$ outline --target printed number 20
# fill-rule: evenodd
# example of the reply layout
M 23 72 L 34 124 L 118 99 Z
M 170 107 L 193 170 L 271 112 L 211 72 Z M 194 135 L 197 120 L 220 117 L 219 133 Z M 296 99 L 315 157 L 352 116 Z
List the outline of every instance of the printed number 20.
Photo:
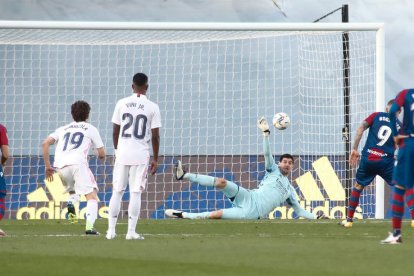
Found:
M 146 133 L 146 129 L 147 117 L 144 115 L 140 114 L 138 115 L 134 118 L 132 114 L 128 113 L 124 113 L 121 120 L 126 121 L 126 122 L 122 129 L 121 137 L 128 138 L 130 138 L 133 135 L 136 139 L 142 139 L 144 138 Z M 132 131 L 132 135 L 131 134 L 129 130 L 132 126 L 133 127 Z

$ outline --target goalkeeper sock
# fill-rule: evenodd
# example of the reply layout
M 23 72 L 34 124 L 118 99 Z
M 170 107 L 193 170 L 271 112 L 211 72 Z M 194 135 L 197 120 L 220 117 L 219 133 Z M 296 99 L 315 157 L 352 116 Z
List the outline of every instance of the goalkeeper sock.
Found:
M 139 218 L 141 205 L 141 193 L 131 192 L 130 194 L 130 198 L 128 210 L 128 233 L 133 234 L 136 232 L 136 228 L 137 222 Z
M 183 212 L 182 214 L 183 218 L 188 219 L 209 219 L 211 214 L 211 212 L 194 213 Z
M 414 221 L 414 188 L 413 188 L 406 190 L 406 202 L 407 206 L 410 211 L 411 219 L 413 219 Z
M 352 221 L 356 209 L 359 203 L 360 196 L 363 190 L 355 189 L 357 188 L 353 187 L 352 190 L 349 200 L 349 202 L 347 218 L 348 221 Z
M 214 187 L 215 185 L 215 177 L 204 175 L 188 173 L 186 173 L 184 177 L 186 179 L 192 182 L 195 182 L 203 186 L 207 186 Z
M 396 230 L 398 232 L 401 230 L 402 218 L 404 211 L 404 198 L 405 190 L 401 189 L 398 188 L 394 186 L 392 192 L 392 201 L 391 205 L 392 215 L 392 224 L 395 235 Z
M 121 206 L 121 202 L 122 198 L 124 192 L 113 191 L 112 194 L 109 205 L 108 218 L 108 232 L 113 233 L 115 233 L 115 229 L 117 221 L 117 220 Z
M 97 201 L 95 199 L 91 199 L 87 201 L 86 214 L 86 230 L 92 230 L 97 217 L 98 205 Z

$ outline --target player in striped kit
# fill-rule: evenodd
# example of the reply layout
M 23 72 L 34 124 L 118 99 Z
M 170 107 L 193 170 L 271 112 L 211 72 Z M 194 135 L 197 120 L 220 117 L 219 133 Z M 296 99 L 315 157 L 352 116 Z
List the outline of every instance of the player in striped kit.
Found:
M 85 196 L 87 200 L 86 215 L 86 228 L 85 233 L 88 235 L 100 235 L 94 228 L 94 223 L 97 217 L 98 208 L 97 195 L 98 188 L 93 175 L 89 167 L 87 157 L 89 151 L 92 145 L 96 149 L 98 158 L 105 159 L 105 152 L 103 142 L 97 129 L 92 125 L 86 122 L 89 117 L 90 107 L 88 103 L 84 101 L 78 101 L 71 105 L 71 112 L 74 122 L 58 128 L 45 139 L 42 144 L 42 150 L 45 163 L 45 173 L 46 177 L 49 181 L 53 181 L 53 176 L 55 169 L 67 191 L 75 191 L 76 194 Z M 49 147 L 56 143 L 54 163 L 52 168 L 49 155 Z
M 392 191 L 392 201 L 391 205 L 392 213 L 392 226 L 393 230 L 386 239 L 380 241 L 385 244 L 398 244 L 402 242 L 401 228 L 402 226 L 402 218 L 404 211 L 404 194 L 406 197 L 407 204 L 413 213 L 411 206 L 414 206 L 414 196 L 413 191 L 414 187 L 414 89 L 407 89 L 402 91 L 397 95 L 393 104 L 390 109 L 390 114 L 392 133 L 395 142 L 398 147 L 398 152 L 397 161 L 394 168 L 392 181 L 394 185 Z M 402 108 L 404 112 L 403 118 L 402 129 L 400 133 L 395 126 L 398 112 Z
M 6 185 L 4 177 L 3 167 L 9 157 L 9 148 L 8 143 L 7 130 L 4 126 L 0 124 L 0 146 L 1 154 L 0 175 L 0 221 L 1 221 L 5 214 L 5 199 L 7 194 Z M 0 229 L 0 237 L 7 235 L 4 231 Z
M 386 112 L 375 112 L 368 116 L 361 124 L 357 130 L 349 162 L 352 167 L 356 166 L 360 157 L 361 159 L 356 175 L 356 182 L 353 187 L 350 195 L 347 216 L 346 220 L 342 220 L 341 225 L 347 228 L 352 228 L 354 213 L 358 205 L 361 194 L 366 186 L 370 184 L 377 175 L 381 176 L 389 185 L 391 185 L 394 160 L 395 145 L 392 136 L 392 131 L 391 124 L 388 112 L 394 100 L 391 100 L 387 103 Z M 367 139 L 364 147 L 362 151 L 362 158 L 358 151 L 358 146 L 363 134 L 369 128 Z M 400 126 L 398 122 L 395 122 L 396 127 L 399 131 Z
M 136 226 L 140 215 L 141 201 L 141 193 L 145 190 L 147 182 L 148 167 L 150 160 L 150 140 L 152 144 L 153 154 L 150 166 L 151 174 L 155 174 L 158 164 L 158 155 L 160 139 L 159 134 L 159 129 L 161 126 L 161 118 L 159 108 L 157 104 L 149 100 L 146 96 L 148 88 L 148 77 L 142 73 L 134 74 L 132 88 L 134 94 L 118 101 L 115 107 L 112 119 L 113 127 L 113 142 L 116 153 L 116 157 L 113 173 L 113 190 L 109 205 L 107 239 L 114 239 L 116 236 L 116 225 L 121 206 L 122 197 L 129 182 L 130 199 L 128 209 L 128 230 L 126 236 L 126 240 L 141 240 L 145 238 L 136 232 Z
M 179 160 L 175 170 L 175 176 L 177 180 L 185 179 L 199 184 L 205 186 L 211 186 L 222 190 L 225 195 L 233 203 L 233 208 L 230 208 L 208 212 L 198 213 L 194 213 L 184 212 L 179 210 L 167 209 L 165 213 L 167 217 L 191 219 L 253 219 L 266 218 L 271 211 L 285 203 L 292 206 L 297 216 L 309 219 L 315 219 L 328 218 L 324 214 L 316 215 L 305 210 L 300 206 L 293 188 L 288 178 L 293 168 L 293 157 L 289 154 L 283 154 L 278 165 L 276 164 L 270 151 L 269 138 L 270 133 L 267 121 L 263 117 L 258 120 L 258 127 L 263 131 L 263 144 L 266 174 L 257 189 L 248 190 L 234 183 L 223 178 L 217 178 L 210 176 L 188 173 L 184 171 Z

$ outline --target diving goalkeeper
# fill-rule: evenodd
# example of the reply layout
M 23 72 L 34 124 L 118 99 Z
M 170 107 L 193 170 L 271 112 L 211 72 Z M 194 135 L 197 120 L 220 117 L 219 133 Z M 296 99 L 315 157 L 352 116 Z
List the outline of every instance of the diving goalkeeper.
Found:
M 223 191 L 225 195 L 232 203 L 233 207 L 209 212 L 195 213 L 186 212 L 179 210 L 167 209 L 164 214 L 168 217 L 190 219 L 255 219 L 266 218 L 271 211 L 285 203 L 285 202 L 292 207 L 298 216 L 308 219 L 322 219 L 329 218 L 323 214 L 319 215 L 313 214 L 305 210 L 300 206 L 293 188 L 290 183 L 288 177 L 292 171 L 294 160 L 292 155 L 283 153 L 277 166 L 270 152 L 269 137 L 270 133 L 268 124 L 264 116 L 258 120 L 258 126 L 263 133 L 263 143 L 266 173 L 258 188 L 249 190 L 223 178 L 216 178 L 211 176 L 188 173 L 184 170 L 180 161 L 176 164 L 174 173 L 177 180 L 181 180 L 185 179 L 200 185 L 214 187 Z

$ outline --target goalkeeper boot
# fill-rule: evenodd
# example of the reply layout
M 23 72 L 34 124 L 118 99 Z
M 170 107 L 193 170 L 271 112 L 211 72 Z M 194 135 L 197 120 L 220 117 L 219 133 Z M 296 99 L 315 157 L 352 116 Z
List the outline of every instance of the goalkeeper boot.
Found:
M 343 220 L 340 225 L 346 228 L 352 228 L 353 222 L 352 220 Z
M 183 216 L 183 212 L 181 211 L 176 210 L 172 209 L 167 209 L 166 211 L 165 209 L 165 214 L 167 217 L 174 218 L 181 218 L 182 220 Z
M 389 233 L 388 237 L 384 240 L 381 241 L 381 244 L 401 244 L 402 242 L 401 234 L 400 234 L 396 236 L 394 236 L 394 234 L 390 232 Z
M 68 213 L 68 219 L 71 224 L 74 224 L 78 222 L 78 221 L 75 208 L 73 204 L 69 202 L 67 205 Z
M 180 160 L 179 159 L 175 165 L 174 170 L 175 179 L 176 178 L 177 180 L 181 180 L 183 179 L 185 174 L 186 174 L 186 170 L 185 172 L 182 166 L 182 164 Z

